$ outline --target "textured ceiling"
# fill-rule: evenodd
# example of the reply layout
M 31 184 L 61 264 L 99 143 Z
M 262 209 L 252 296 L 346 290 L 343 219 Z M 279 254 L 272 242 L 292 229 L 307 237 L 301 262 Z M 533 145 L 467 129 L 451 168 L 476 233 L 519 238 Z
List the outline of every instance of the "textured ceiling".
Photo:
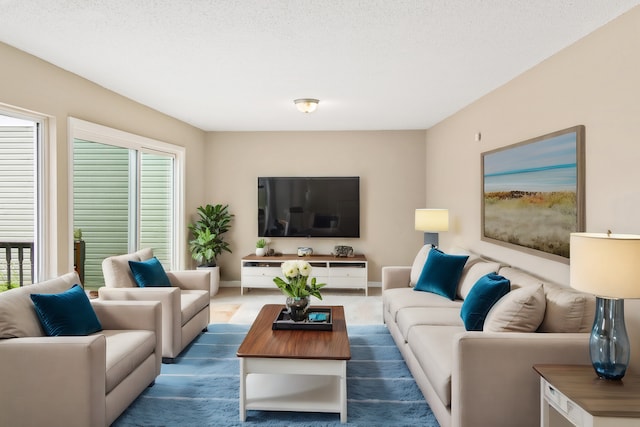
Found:
M 139 102 L 205 130 L 341 130 L 426 129 L 640 3 L 640 0 L 407 0 L 108 0 L 0 0 L 0 40 Z M 321 99 L 317 112 L 305 115 L 295 110 L 293 99 L 308 97 Z

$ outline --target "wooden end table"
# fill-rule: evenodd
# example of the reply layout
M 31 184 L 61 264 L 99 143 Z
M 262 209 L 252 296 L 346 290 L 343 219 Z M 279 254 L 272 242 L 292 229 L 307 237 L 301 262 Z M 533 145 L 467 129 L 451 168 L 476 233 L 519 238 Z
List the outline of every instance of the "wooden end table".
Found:
M 262 308 L 238 350 L 237 355 L 240 359 L 240 421 L 246 421 L 246 410 L 296 411 L 303 412 L 335 412 L 340 414 L 340 422 L 345 423 L 347 419 L 347 406 L 346 363 L 351 357 L 343 306 L 321 306 L 332 308 L 333 324 L 333 331 L 293 330 L 272 330 L 272 324 L 285 305 L 269 304 Z
M 541 427 L 548 427 L 555 424 L 551 422 L 559 415 L 579 427 L 623 427 L 640 426 L 640 376 L 627 374 L 621 381 L 615 381 L 599 379 L 591 365 L 534 365 L 534 370 L 541 376 Z M 565 426 L 566 422 L 557 424 Z

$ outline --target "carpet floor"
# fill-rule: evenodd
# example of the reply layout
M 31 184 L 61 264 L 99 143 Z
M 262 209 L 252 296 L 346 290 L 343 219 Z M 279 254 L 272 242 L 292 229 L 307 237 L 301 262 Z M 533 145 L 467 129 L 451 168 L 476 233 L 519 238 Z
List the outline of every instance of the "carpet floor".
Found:
M 177 358 L 175 364 L 163 364 L 161 372 L 154 385 L 143 392 L 138 398 L 114 423 L 113 427 L 150 426 L 294 426 L 298 427 L 343 426 L 413 426 L 438 427 L 438 424 L 406 366 L 389 333 L 384 325 L 354 325 L 348 327 L 352 358 L 347 364 L 347 424 L 340 424 L 339 414 L 328 413 L 280 412 L 249 410 L 244 424 L 239 421 L 239 363 L 236 352 L 248 329 L 249 325 L 227 324 L 210 324 L 208 332 L 201 335 Z

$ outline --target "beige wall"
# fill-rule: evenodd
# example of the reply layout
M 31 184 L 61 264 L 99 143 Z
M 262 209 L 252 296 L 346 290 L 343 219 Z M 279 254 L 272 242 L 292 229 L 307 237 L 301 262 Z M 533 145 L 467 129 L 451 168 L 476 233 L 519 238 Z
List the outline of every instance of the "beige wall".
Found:
M 57 253 L 57 259 L 48 274 L 53 275 L 69 271 L 73 264 L 71 250 L 71 216 L 68 208 L 69 200 L 68 190 L 69 185 L 68 168 L 67 118 L 70 116 L 136 134 L 186 147 L 186 217 L 185 222 L 189 220 L 188 214 L 202 203 L 204 191 L 200 184 L 203 173 L 203 154 L 205 133 L 200 130 L 105 89 L 97 85 L 5 44 L 0 44 L 0 110 L 3 104 L 36 112 L 50 117 L 56 129 L 51 146 L 56 148 L 55 157 L 57 200 L 57 230 L 55 234 Z M 186 241 L 183 249 L 186 253 Z M 46 256 L 55 256 L 50 253 Z
M 428 204 L 449 207 L 454 230 L 441 236 L 443 247 L 458 244 L 472 248 L 564 284 L 568 284 L 569 276 L 567 265 L 480 241 L 480 153 L 579 124 L 586 126 L 586 231 L 605 232 L 608 228 L 617 233 L 640 233 L 640 101 L 640 6 L 583 39 L 427 131 L 426 168 L 426 200 Z M 475 132 L 482 132 L 482 142 L 473 141 Z
M 425 193 L 425 175 L 424 162 L 425 154 L 424 131 L 391 131 L 368 132 L 209 132 L 206 150 L 206 172 L 204 181 L 207 203 L 228 204 L 235 217 L 229 236 L 233 254 L 225 254 L 218 259 L 223 281 L 240 280 L 240 258 L 255 251 L 258 230 L 257 223 L 257 176 L 360 176 L 361 208 L 361 235 L 359 239 L 273 238 L 271 247 L 282 253 L 295 253 L 298 246 L 311 246 L 315 253 L 329 254 L 336 244 L 352 245 L 356 252 L 365 254 L 369 261 L 369 281 L 379 282 L 381 265 L 405 265 L 411 262 L 422 242 L 422 234 L 414 230 L 413 215 L 415 208 L 424 207 Z

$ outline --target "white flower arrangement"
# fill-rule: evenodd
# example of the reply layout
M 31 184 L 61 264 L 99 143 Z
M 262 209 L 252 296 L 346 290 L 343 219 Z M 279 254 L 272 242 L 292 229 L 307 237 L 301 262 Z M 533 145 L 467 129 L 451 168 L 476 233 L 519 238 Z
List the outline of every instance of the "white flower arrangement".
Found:
M 311 278 L 311 282 L 308 283 L 312 268 L 310 264 L 306 261 L 300 260 L 290 260 L 282 263 L 281 270 L 288 282 L 279 277 L 274 278 L 274 281 L 280 290 L 286 295 L 293 298 L 301 298 L 310 296 L 310 295 L 322 300 L 320 289 L 327 284 L 316 283 L 316 278 Z

